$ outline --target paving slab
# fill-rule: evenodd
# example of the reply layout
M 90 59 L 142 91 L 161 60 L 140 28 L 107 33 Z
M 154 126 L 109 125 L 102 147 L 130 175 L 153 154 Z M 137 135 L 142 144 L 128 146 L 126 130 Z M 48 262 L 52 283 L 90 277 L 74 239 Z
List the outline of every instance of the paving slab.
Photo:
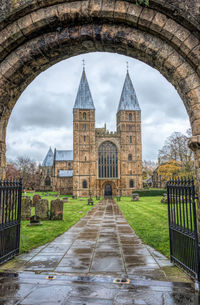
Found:
M 5 305 L 13 304 L 20 305 L 54 304 L 109 305 L 126 305 L 142 304 L 155 305 L 159 304 L 172 305 L 179 304 L 184 305 L 199 304 L 199 298 L 194 291 L 193 282 L 181 271 L 174 267 L 166 257 L 142 242 L 125 220 L 116 202 L 111 199 L 106 199 L 99 202 L 87 215 L 71 228 L 52 242 L 19 256 L 15 259 L 1 266 L 1 270 L 7 273 L 0 273 L 0 304 Z M 117 278 L 127 278 L 131 281 L 127 284 L 117 284 L 113 281 Z M 53 280 L 48 279 L 49 275 L 54 276 Z

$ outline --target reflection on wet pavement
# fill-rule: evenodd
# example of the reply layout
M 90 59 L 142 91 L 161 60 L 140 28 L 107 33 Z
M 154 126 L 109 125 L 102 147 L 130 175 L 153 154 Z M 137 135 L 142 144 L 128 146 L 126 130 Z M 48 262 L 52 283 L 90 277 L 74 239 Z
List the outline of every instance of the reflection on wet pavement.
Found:
M 69 230 L 52 242 L 20 256 L 0 268 L 7 273 L 0 273 L 0 304 L 21 304 L 25 305 L 42 304 L 89 304 L 99 305 L 103 304 L 110 305 L 155 304 L 172 305 L 179 304 L 184 305 L 199 304 L 198 296 L 193 292 L 193 285 L 189 278 L 176 268 L 172 266 L 168 259 L 150 247 L 143 244 L 124 218 L 117 204 L 111 199 L 103 200 L 88 213 L 88 214 Z M 114 284 L 113 279 L 123 277 L 130 279 L 130 284 Z M 56 274 L 56 280 L 47 279 L 47 274 Z M 13 271 L 17 273 L 8 273 Z

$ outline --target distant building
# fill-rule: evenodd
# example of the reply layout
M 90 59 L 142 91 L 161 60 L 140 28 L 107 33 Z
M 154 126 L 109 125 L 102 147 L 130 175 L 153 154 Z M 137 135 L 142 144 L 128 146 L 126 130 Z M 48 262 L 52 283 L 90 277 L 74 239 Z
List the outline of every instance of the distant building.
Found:
M 56 150 L 53 152 L 50 148 L 40 168 L 41 177 L 40 186 L 40 190 L 49 190 L 58 191 L 64 194 L 72 194 L 75 196 L 89 196 L 90 194 L 99 196 L 106 195 L 130 195 L 136 189 L 142 189 L 142 153 L 141 130 L 141 112 L 137 97 L 128 71 L 125 80 L 116 116 L 116 132 L 109 132 L 105 126 L 102 128 L 95 128 L 95 109 L 94 104 L 86 76 L 84 67 L 73 111 L 73 150 Z

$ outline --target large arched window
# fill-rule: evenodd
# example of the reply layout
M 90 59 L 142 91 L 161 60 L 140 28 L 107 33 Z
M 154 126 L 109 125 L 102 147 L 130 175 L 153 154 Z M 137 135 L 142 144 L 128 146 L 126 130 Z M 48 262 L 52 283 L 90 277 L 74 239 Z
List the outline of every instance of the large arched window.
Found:
M 129 113 L 129 121 L 132 121 L 132 113 Z
M 118 176 L 118 155 L 116 145 L 111 142 L 107 141 L 105 142 L 104 142 L 100 145 L 98 153 L 98 166 L 99 178 L 117 178 Z

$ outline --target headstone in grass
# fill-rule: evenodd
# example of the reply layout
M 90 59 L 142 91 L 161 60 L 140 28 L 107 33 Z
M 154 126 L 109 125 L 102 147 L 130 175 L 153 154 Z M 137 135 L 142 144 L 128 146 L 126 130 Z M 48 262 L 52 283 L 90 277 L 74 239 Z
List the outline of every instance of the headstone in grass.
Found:
M 40 222 L 40 217 L 39 217 L 35 215 L 31 217 L 30 218 L 30 223 L 26 225 L 29 226 L 39 226 L 43 224 Z
M 139 201 L 139 194 L 137 193 L 132 193 L 132 201 Z
M 36 201 L 40 200 L 41 198 L 42 197 L 38 194 L 35 194 L 33 197 L 32 203 L 35 208 L 35 205 Z
M 68 201 L 68 197 L 63 197 L 62 199 L 64 203 L 67 203 Z
M 45 220 L 49 218 L 49 209 L 48 200 L 46 199 L 40 199 L 36 201 L 35 206 L 35 215 L 39 217 L 40 219 Z
M 21 219 L 30 219 L 31 215 L 31 213 L 32 201 L 30 197 L 24 197 L 23 199 L 22 197 L 21 208 Z
M 165 194 L 164 192 L 163 197 L 161 200 L 161 203 L 166 204 L 168 203 L 168 200 L 166 192 Z
M 50 219 L 53 220 L 63 220 L 63 204 L 64 204 L 63 200 L 57 199 L 56 200 L 52 200 L 50 204 Z

